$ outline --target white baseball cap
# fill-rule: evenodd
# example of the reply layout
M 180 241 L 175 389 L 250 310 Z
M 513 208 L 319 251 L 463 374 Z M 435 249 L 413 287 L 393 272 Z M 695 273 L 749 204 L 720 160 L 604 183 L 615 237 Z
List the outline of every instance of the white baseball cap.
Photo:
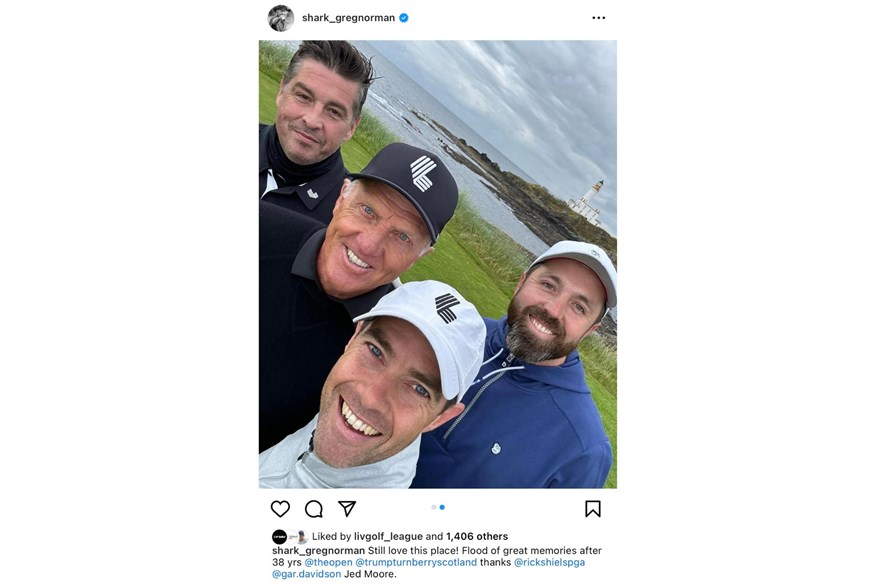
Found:
M 413 324 L 427 339 L 436 355 L 440 372 L 442 393 L 446 399 L 460 399 L 474 380 L 483 360 L 486 327 L 476 308 L 452 287 L 442 282 L 428 280 L 403 284 L 383 297 L 370 311 L 353 319 L 354 322 L 381 316 L 397 317 Z
M 552 246 L 530 265 L 530 269 L 538 264 L 550 259 L 559 258 L 566 258 L 576 260 L 592 270 L 600 280 L 606 291 L 606 308 L 611 308 L 617 306 L 617 272 L 608 255 L 602 248 L 585 242 L 569 241 L 561 241 Z

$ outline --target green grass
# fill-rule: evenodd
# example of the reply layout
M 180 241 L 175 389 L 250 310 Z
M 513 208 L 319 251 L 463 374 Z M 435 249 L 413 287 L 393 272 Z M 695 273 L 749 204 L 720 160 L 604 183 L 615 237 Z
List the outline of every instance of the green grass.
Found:
M 269 73 L 276 79 L 278 86 L 287 67 L 294 53 L 286 43 L 281 43 L 266 41 L 259 41 L 259 69 Z
M 440 235 L 433 252 L 420 260 L 409 270 L 402 275 L 401 279 L 406 282 L 429 279 L 440 280 L 454 287 L 467 299 L 477 306 L 481 315 L 493 318 L 500 318 L 507 309 L 509 293 L 509 283 L 496 278 L 482 257 L 472 251 L 465 234 L 449 223 Z
M 534 257 L 500 230 L 486 223 L 471 206 L 463 192 L 455 215 L 442 232 L 432 252 L 401 276 L 402 282 L 434 279 L 448 283 L 475 305 L 484 317 L 498 318 L 505 314 L 519 278 Z M 613 448 L 614 460 L 606 485 L 610 488 L 616 487 L 617 449 L 617 361 L 616 350 L 597 336 L 590 336 L 582 341 L 579 351 L 587 373 L 587 381 Z M 259 118 L 262 123 L 273 123 L 276 109 L 275 99 L 284 70 L 292 54 L 287 46 L 263 41 L 260 45 L 259 78 L 260 87 Z M 363 111 L 362 120 L 353 138 L 341 146 L 346 169 L 355 172 L 361 170 L 374 155 L 387 144 L 399 141 L 372 115 Z
M 390 143 L 397 142 L 398 138 L 388 132 L 378 119 L 368 112 L 363 112 L 360 122 L 353 139 L 342 144 L 342 155 L 346 168 L 352 172 L 357 172 L 362 170 L 378 151 Z
M 271 77 L 261 70 L 259 72 L 259 123 L 273 124 L 276 116 L 276 98 L 279 86 L 279 81 Z

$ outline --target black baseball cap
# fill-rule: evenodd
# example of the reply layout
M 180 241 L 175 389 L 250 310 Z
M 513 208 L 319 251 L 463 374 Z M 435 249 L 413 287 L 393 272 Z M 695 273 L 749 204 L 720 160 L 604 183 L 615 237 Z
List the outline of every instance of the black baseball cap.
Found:
M 382 148 L 360 173 L 350 173 L 351 178 L 369 178 L 386 184 L 394 189 L 411 202 L 423 219 L 429 232 L 432 245 L 436 242 L 439 234 L 454 213 L 459 197 L 458 187 L 450 172 L 436 154 L 404 143 L 394 143 Z

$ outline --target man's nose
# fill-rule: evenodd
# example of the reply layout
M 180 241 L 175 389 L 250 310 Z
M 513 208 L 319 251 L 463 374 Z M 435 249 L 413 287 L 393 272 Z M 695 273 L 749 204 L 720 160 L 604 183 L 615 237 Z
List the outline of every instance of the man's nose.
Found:
M 387 228 L 378 223 L 367 226 L 360 235 L 357 240 L 361 252 L 371 258 L 378 257 L 386 244 L 388 235 Z
M 360 380 L 360 395 L 359 393 L 360 402 L 363 408 L 370 411 L 383 411 L 386 407 L 388 397 L 392 381 L 389 375 L 385 372 L 373 372 L 363 376 Z
M 315 130 L 319 129 L 322 125 L 322 117 L 323 113 L 321 110 L 322 108 L 317 104 L 313 104 L 305 113 L 302 117 L 303 122 L 308 129 Z
M 564 300 L 558 297 L 554 297 L 550 299 L 545 301 L 542 306 L 548 313 L 548 314 L 554 318 L 558 318 L 560 314 L 562 304 L 564 303 Z

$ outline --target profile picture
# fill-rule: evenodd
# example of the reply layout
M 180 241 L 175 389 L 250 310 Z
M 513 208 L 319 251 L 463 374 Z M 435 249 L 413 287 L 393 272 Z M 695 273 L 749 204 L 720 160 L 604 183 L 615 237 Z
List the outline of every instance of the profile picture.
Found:
M 283 32 L 291 28 L 294 20 L 294 15 L 289 7 L 282 5 L 277 5 L 270 10 L 268 16 L 268 23 L 271 28 L 279 32 Z

